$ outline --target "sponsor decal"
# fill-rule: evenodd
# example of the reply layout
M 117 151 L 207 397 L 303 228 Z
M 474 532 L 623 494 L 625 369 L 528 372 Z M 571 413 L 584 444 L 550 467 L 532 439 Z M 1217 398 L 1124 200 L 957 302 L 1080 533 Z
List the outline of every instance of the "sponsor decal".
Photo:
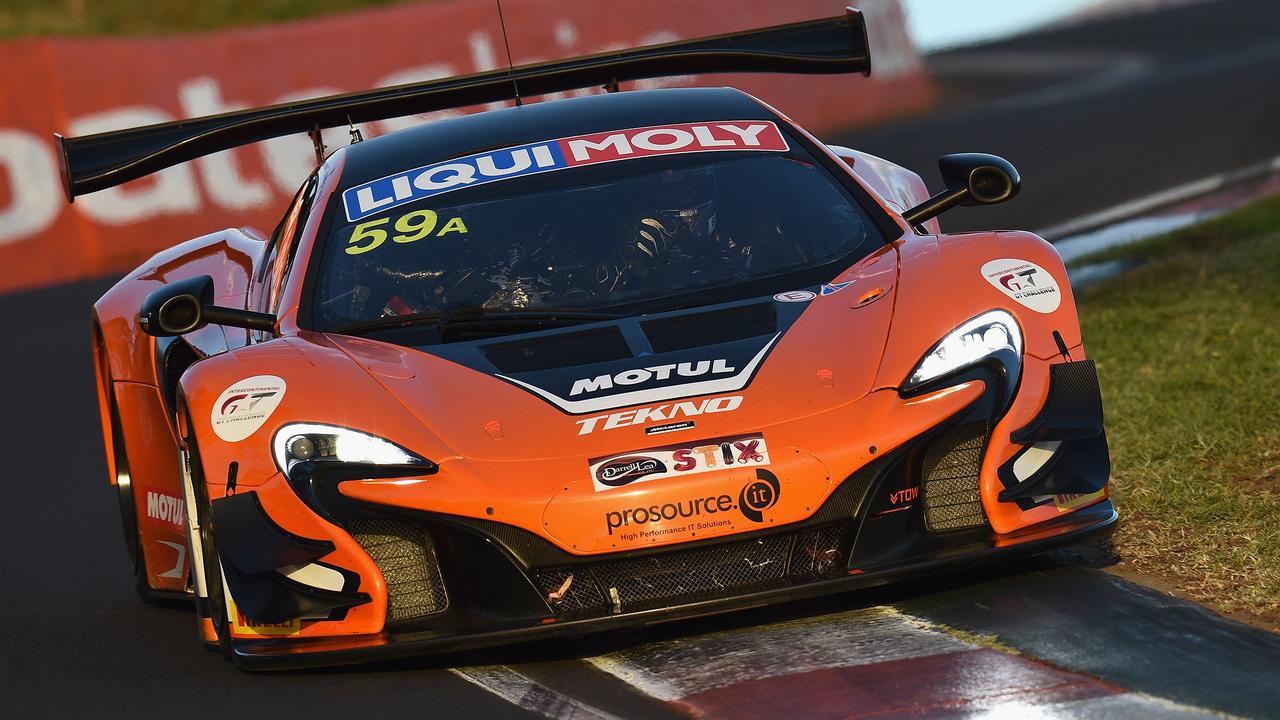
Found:
M 266 623 L 258 622 L 244 615 L 237 607 L 233 599 L 227 594 L 228 609 L 228 615 L 231 621 L 233 634 L 269 637 L 278 637 L 295 635 L 301 631 L 301 620 L 296 618 L 280 623 Z
M 742 404 L 743 396 L 726 396 L 670 403 L 586 418 L 575 422 L 579 427 L 578 436 L 592 433 L 599 429 L 607 430 L 640 425 L 651 422 L 663 422 L 663 425 L 646 428 L 646 433 L 653 434 L 683 429 L 694 425 L 693 421 L 674 423 L 668 422 L 680 417 L 692 417 L 735 410 Z
M 222 392 L 213 404 L 210 421 L 215 434 L 225 442 L 237 442 L 250 436 L 264 424 L 282 400 L 286 389 L 285 380 L 273 375 L 259 375 L 239 381 Z
M 890 493 L 889 498 L 890 504 L 896 505 L 913 502 L 918 498 L 919 492 L 919 486 L 908 488 L 900 489 Z
M 1054 504 L 1059 512 L 1064 512 L 1082 507 L 1093 503 L 1105 497 L 1107 492 L 1106 487 L 1101 490 L 1086 494 L 1070 494 L 1056 495 L 1052 496 Z
M 696 424 L 692 421 L 682 421 L 680 422 L 668 423 L 660 425 L 652 426 L 645 428 L 645 433 L 650 435 L 671 432 L 694 428 Z
M 846 282 L 835 284 L 824 284 L 820 290 L 820 295 L 825 296 L 833 294 L 852 284 L 855 281 L 846 281 Z
M 811 291 L 805 290 L 796 290 L 774 294 L 773 299 L 778 302 L 786 302 L 790 303 L 797 302 L 807 302 L 813 300 L 817 295 Z
M 667 381 L 674 377 L 697 377 L 708 374 L 715 375 L 731 374 L 736 372 L 736 368 L 729 365 L 727 359 L 692 361 L 626 370 L 612 375 L 608 374 L 574 380 L 569 396 L 588 395 L 612 389 L 616 386 L 643 385 L 652 381 Z
M 597 483 L 610 487 L 619 487 L 641 479 L 648 475 L 667 473 L 667 466 L 661 461 L 652 457 L 636 456 L 629 456 L 607 461 L 595 470 L 595 478 Z
M 750 522 L 759 523 L 764 521 L 764 512 L 776 505 L 780 495 L 780 483 L 774 474 L 762 468 L 756 471 L 757 477 L 742 487 L 736 504 L 732 495 L 725 493 L 695 497 L 683 500 L 609 511 L 604 514 L 608 535 L 613 536 L 617 530 L 620 540 L 655 539 L 734 525 L 733 514 L 735 510 Z
M 983 265 L 980 271 L 983 276 L 991 285 L 1022 305 L 1037 312 L 1048 314 L 1054 311 L 1061 305 L 1061 292 L 1055 278 L 1041 266 L 1025 260 L 1007 258 L 989 261 Z
M 347 189 L 342 195 L 348 221 L 355 221 L 395 207 L 462 188 L 473 187 L 495 181 L 601 163 L 660 155 L 718 151 L 785 151 L 790 148 L 775 123 L 765 121 L 720 121 L 716 122 L 651 126 L 569 137 L 488 151 L 437 163 L 394 174 Z
M 741 391 L 751 380 L 755 372 L 782 335 L 778 333 L 770 337 L 735 343 L 725 348 L 719 357 L 706 358 L 689 351 L 665 354 L 662 359 L 649 358 L 643 367 L 635 367 L 636 359 L 613 361 L 593 369 L 591 377 L 584 377 L 558 369 L 522 373 L 517 376 L 495 375 L 537 395 L 569 414 L 586 414 L 636 405 L 656 403 L 683 398 Z
M 150 491 L 146 492 L 147 507 L 147 518 L 158 520 L 185 529 L 185 504 L 181 498 L 166 494 Z
M 774 474 L 764 469 L 757 469 L 757 479 L 743 487 L 739 499 L 739 509 L 747 519 L 757 523 L 763 523 L 763 512 L 773 507 L 776 503 L 780 495 L 780 483 Z
M 187 547 L 183 544 L 166 541 L 158 541 L 160 545 L 167 546 L 176 552 L 176 561 L 173 568 L 156 576 L 160 578 L 179 579 L 185 578 L 185 563 Z
M 604 491 L 638 482 L 703 473 L 730 468 L 769 465 L 768 451 L 763 435 L 752 434 L 725 438 L 706 440 L 592 459 L 588 462 L 596 491 Z

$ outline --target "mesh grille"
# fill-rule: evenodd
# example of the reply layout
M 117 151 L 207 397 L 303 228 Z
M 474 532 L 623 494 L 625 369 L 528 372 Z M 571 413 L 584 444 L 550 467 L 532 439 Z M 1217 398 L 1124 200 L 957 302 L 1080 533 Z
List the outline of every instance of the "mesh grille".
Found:
M 985 421 L 957 426 L 944 432 L 930 447 L 924 458 L 922 471 L 926 525 L 930 531 L 946 531 L 981 526 L 987 523 L 980 496 L 979 486 L 982 458 L 988 439 L 988 431 Z
M 605 600 L 588 570 L 557 569 L 538 573 L 538 582 L 543 594 L 559 613 L 577 614 L 585 612 L 602 610 L 605 606 Z M 554 599 L 553 594 L 561 599 Z M 565 587 L 566 580 L 570 584 Z
M 781 578 L 786 574 L 786 562 L 790 537 L 774 536 L 746 543 L 734 543 L 726 547 L 684 552 L 678 557 L 653 556 L 609 563 L 599 567 L 598 579 L 605 588 L 616 589 L 618 600 L 623 607 L 663 599 L 755 584 Z
M 757 539 L 725 543 L 713 547 L 671 551 L 642 557 L 621 559 L 582 566 L 538 571 L 535 580 L 558 614 L 567 615 L 625 611 L 652 605 L 688 600 L 699 596 L 766 587 L 784 582 L 788 578 L 804 578 L 822 574 L 840 567 L 844 560 L 839 548 L 843 526 L 831 526 Z M 565 592 L 558 601 L 549 596 L 560 591 Z M 564 591 L 564 582 L 571 574 L 574 579 Z
M 839 525 L 802 532 L 797 538 L 791 557 L 790 567 L 792 575 L 820 575 L 835 569 L 842 559 L 840 555 L 840 544 L 843 532 Z
M 388 594 L 387 622 L 392 622 L 416 618 L 443 611 L 448 607 L 448 599 L 439 568 L 433 542 L 426 531 L 404 522 L 388 519 L 354 520 L 350 529 L 353 537 L 373 559 L 384 576 Z

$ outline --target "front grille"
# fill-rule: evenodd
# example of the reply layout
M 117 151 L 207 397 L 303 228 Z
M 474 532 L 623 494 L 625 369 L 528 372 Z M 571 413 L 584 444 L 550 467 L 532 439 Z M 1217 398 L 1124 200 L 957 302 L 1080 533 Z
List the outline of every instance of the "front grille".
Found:
M 840 551 L 842 524 L 755 539 L 724 543 L 711 547 L 676 550 L 640 557 L 624 558 L 586 565 L 536 571 L 536 581 L 558 615 L 600 614 L 633 610 L 735 592 L 761 589 L 798 579 L 810 579 L 842 569 L 844 559 Z
M 923 459 L 922 478 L 926 526 L 931 531 L 937 532 L 983 526 L 987 522 L 980 495 L 980 477 L 983 455 L 990 435 L 985 421 L 955 426 L 947 430 L 931 444 Z
M 444 611 L 448 606 L 448 598 L 441 575 L 432 538 L 426 531 L 405 522 L 389 519 L 354 520 L 349 527 L 352 536 L 372 558 L 384 576 L 388 594 L 387 623 L 417 618 Z
M 791 573 L 795 575 L 822 575 L 834 569 L 842 559 L 839 552 L 843 530 L 842 526 L 831 526 L 799 533 L 792 552 L 790 565 Z
M 538 572 L 538 580 L 544 595 L 555 608 L 557 612 L 568 614 L 596 611 L 605 607 L 605 600 L 590 574 L 584 567 L 577 569 L 558 569 Z

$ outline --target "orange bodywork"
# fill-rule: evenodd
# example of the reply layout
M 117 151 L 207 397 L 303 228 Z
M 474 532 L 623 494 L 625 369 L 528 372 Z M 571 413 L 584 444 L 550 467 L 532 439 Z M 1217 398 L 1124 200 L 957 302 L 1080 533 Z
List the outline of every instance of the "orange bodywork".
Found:
M 700 403 L 739 396 L 730 411 L 700 414 L 694 427 L 655 436 L 633 423 L 636 406 L 593 414 L 633 413 L 617 420 L 599 419 L 585 433 L 583 420 L 504 380 L 424 352 L 379 341 L 300 330 L 298 322 L 307 259 L 317 239 L 320 211 L 296 228 L 291 210 L 280 232 L 298 259 L 286 275 L 278 262 L 264 274 L 266 239 L 252 231 L 228 230 L 191 241 L 158 255 L 113 288 L 95 305 L 95 353 L 111 482 L 129 476 L 148 585 L 155 590 L 184 591 L 189 581 L 178 549 L 188 542 L 179 500 L 183 495 L 176 412 L 189 411 L 191 436 L 199 445 L 208 498 L 224 497 L 233 462 L 237 492 L 255 491 L 273 522 L 291 534 L 334 544 L 322 562 L 354 572 L 370 600 L 337 619 L 271 627 L 232 623 L 234 637 L 365 635 L 383 631 L 387 606 L 385 581 L 376 563 L 345 530 L 321 517 L 295 494 L 271 456 L 273 434 L 287 422 L 325 423 L 377 435 L 437 464 L 438 472 L 418 477 L 349 480 L 340 486 L 342 495 L 365 503 L 500 523 L 529 532 L 571 555 L 588 556 L 680 544 L 802 522 L 814 514 L 842 480 L 962 412 L 988 389 L 982 380 L 971 380 L 908 398 L 898 390 L 928 350 L 961 323 L 987 310 L 1005 310 L 1017 320 L 1025 343 L 1019 389 L 986 445 L 980 489 L 983 509 L 996 535 L 1006 535 L 1101 501 L 1106 493 L 1023 508 L 1001 500 L 997 468 L 1022 449 L 1009 434 L 1032 421 L 1044 404 L 1051 365 L 1065 361 L 1052 334 L 1057 330 L 1075 361 L 1084 357 L 1078 319 L 1062 262 L 1050 244 L 1027 232 L 942 234 L 931 220 L 928 235 L 903 226 L 903 236 L 829 281 L 836 290 L 814 297 L 743 390 L 686 399 Z M 201 274 L 215 278 L 219 304 L 274 311 L 280 320 L 275 336 L 210 325 L 184 337 L 199 359 L 177 371 L 162 366 L 155 339 L 138 330 L 138 307 L 148 293 L 166 282 Z M 762 437 L 779 486 L 756 520 L 741 509 L 758 477 L 754 467 L 710 467 L 708 471 L 599 491 L 592 483 L 591 459 L 661 448 L 699 450 L 739 436 Z M 236 384 L 261 375 L 282 379 L 282 398 L 263 424 L 242 440 L 225 441 L 212 430 L 220 395 Z M 839 148 L 834 154 L 893 218 L 928 195 L 918 175 L 872 156 Z M 979 268 L 997 257 L 1024 260 L 1046 269 L 1062 290 L 1061 304 L 1051 312 L 1036 312 L 996 289 Z M 331 202 L 345 156 L 340 149 L 318 174 L 317 208 Z

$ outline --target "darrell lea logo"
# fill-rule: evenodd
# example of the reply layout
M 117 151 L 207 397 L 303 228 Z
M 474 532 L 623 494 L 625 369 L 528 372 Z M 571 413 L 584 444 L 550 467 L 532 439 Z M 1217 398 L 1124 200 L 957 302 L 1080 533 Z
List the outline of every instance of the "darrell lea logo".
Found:
M 666 154 L 715 151 L 787 151 L 788 145 L 775 124 L 767 121 L 722 121 L 705 123 L 656 126 L 569 137 L 489 151 L 413 169 L 347 189 L 342 195 L 348 221 L 353 221 L 405 204 L 454 190 L 500 180 L 585 165 Z
M 595 473 L 597 481 L 607 486 L 614 487 L 623 486 L 647 475 L 665 473 L 667 469 L 666 465 L 655 458 L 640 456 L 633 456 L 614 459 L 600 466 Z

